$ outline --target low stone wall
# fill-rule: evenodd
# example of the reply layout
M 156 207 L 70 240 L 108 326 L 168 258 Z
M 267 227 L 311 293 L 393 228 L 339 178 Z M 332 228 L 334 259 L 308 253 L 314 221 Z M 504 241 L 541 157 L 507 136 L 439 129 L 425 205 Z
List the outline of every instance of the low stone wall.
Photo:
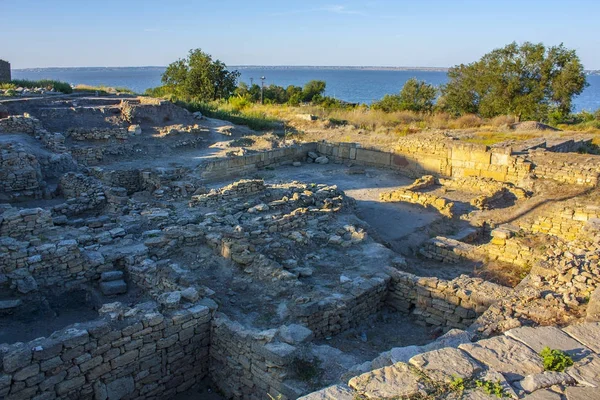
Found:
M 198 167 L 202 178 L 208 181 L 213 180 L 218 180 L 230 177 L 239 176 L 248 173 L 254 172 L 261 168 L 276 166 L 282 164 L 305 160 L 308 152 L 316 150 L 316 143 L 307 143 L 301 145 L 271 150 L 263 152 L 207 162 L 202 164 Z
M 103 257 L 96 252 L 81 250 L 76 240 L 64 240 L 39 244 L 3 237 L 0 241 L 0 274 L 4 275 L 11 287 L 24 294 L 42 289 L 50 289 L 56 292 L 64 292 L 73 289 L 98 278 L 102 272 L 112 269 L 112 264 L 106 263 Z
M 107 203 L 107 197 L 103 185 L 95 178 L 79 173 L 70 172 L 63 175 L 60 179 L 58 189 L 63 196 L 68 199 L 66 203 L 54 207 L 52 211 L 56 214 L 71 215 L 75 215 L 90 210 L 99 209 Z
M 0 236 L 5 236 L 15 238 L 23 238 L 36 236 L 53 226 L 51 212 L 40 208 L 24 209 L 19 210 L 12 208 L 0 214 Z
M 3 362 L 0 371 L 0 397 L 10 399 L 94 398 L 103 400 L 121 398 L 171 398 L 177 393 L 187 390 L 207 375 L 211 314 L 207 307 L 200 305 L 167 314 L 137 310 L 131 314 L 135 316 L 119 321 L 100 320 L 76 325 L 55 333 L 48 338 L 40 338 L 27 343 L 17 343 L 10 345 L 2 345 Z
M 330 336 L 340 333 L 357 325 L 381 309 L 385 303 L 390 277 L 383 275 L 352 284 L 351 295 L 336 294 L 317 303 L 310 303 L 298 305 L 292 309 L 292 313 L 299 322 L 312 330 L 316 339 Z
M 519 227 L 525 231 L 529 232 L 550 234 L 568 240 L 573 240 L 577 238 L 588 221 L 594 219 L 600 218 L 600 205 L 597 204 L 595 198 L 585 202 L 575 199 L 559 203 L 552 207 L 548 207 L 534 217 L 524 218 L 519 221 Z
M 421 255 L 427 258 L 436 260 L 447 263 L 457 263 L 463 260 L 475 258 L 477 247 L 454 239 L 438 236 L 427 241 L 419 251 Z
M 192 197 L 189 203 L 190 206 L 215 206 L 221 202 L 230 200 L 237 197 L 242 197 L 258 193 L 266 189 L 263 179 L 256 179 L 254 180 L 241 180 L 219 189 L 212 189 L 209 193 L 200 195 L 192 196 Z
M 22 115 L 15 115 L 0 119 L 0 132 L 7 133 L 25 133 L 33 135 L 38 134 L 42 134 L 47 133 L 39 120 L 33 117 L 28 114 Z
M 74 147 L 70 149 L 73 158 L 79 163 L 86 166 L 92 166 L 97 164 L 104 159 L 104 152 L 102 148 L 96 147 Z
M 534 166 L 534 172 L 537 177 L 555 180 L 559 182 L 590 186 L 597 186 L 600 173 L 600 156 L 586 154 L 566 153 L 554 153 L 543 150 L 537 150 L 529 153 L 528 159 L 531 160 Z
M 28 154 L 20 144 L 16 143 L 0 143 L 0 194 L 4 193 L 5 195 L 10 197 L 16 192 L 24 196 L 40 197 L 40 186 L 42 179 L 39 162 L 33 154 Z
M 479 315 L 486 311 L 489 306 L 511 293 L 512 289 L 497 285 L 478 278 L 471 278 L 463 275 L 450 281 L 432 277 L 419 277 L 412 274 L 389 268 L 388 271 L 392 277 L 386 302 L 390 306 L 399 312 L 412 314 L 425 323 L 442 327 L 463 329 L 472 324 Z
M 424 207 L 432 207 L 438 210 L 441 214 L 451 218 L 453 217 L 453 213 L 454 203 L 442 197 L 433 195 L 426 193 L 421 193 L 403 189 L 399 189 L 389 192 L 380 193 L 380 199 L 385 202 L 396 202 L 400 201 L 405 202 L 422 205 Z
M 77 141 L 95 140 L 108 140 L 113 139 L 126 140 L 130 135 L 127 128 L 98 128 L 71 128 L 67 130 L 67 137 Z
M 217 314 L 213 320 L 210 351 L 210 378 L 228 398 L 243 399 L 266 399 L 268 393 L 275 398 L 281 394 L 287 398 L 296 398 L 301 395 L 283 382 L 291 372 L 291 365 L 293 360 L 298 354 L 298 348 L 289 344 L 274 341 L 277 330 L 261 331 L 244 327 L 240 324 L 229 320 L 225 315 Z

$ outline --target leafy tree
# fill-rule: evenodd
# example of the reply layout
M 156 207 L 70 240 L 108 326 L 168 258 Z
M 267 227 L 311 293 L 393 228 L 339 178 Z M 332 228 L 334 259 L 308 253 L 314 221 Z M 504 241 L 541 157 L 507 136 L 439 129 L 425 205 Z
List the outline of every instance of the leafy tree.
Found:
M 443 86 L 441 103 L 446 110 L 456 114 L 477 113 L 484 117 L 492 117 L 504 114 L 514 115 L 519 119 L 544 119 L 552 109 L 566 115 L 572 110 L 572 97 L 580 94 L 587 85 L 583 67 L 575 51 L 566 49 L 563 45 L 546 48 L 542 43 L 536 44 L 526 42 L 521 45 L 514 42 L 502 48 L 496 49 L 485 55 L 478 61 L 467 65 L 461 64 L 450 69 L 448 73 L 449 82 Z
M 322 96 L 325 91 L 326 87 L 326 82 L 318 80 L 312 80 L 305 84 L 302 90 L 302 100 L 305 102 L 311 102 L 315 96 Z
M 202 52 L 200 49 L 190 50 L 187 58 L 178 60 L 170 64 L 162 76 L 162 82 L 170 92 L 180 97 L 189 98 L 206 101 L 214 100 L 222 98 L 228 98 L 236 90 L 236 82 L 240 75 L 239 71 L 228 71 L 226 65 L 218 60 L 213 60 L 209 54 Z
M 372 108 L 382 110 L 386 112 L 401 111 L 406 110 L 420 112 L 428 112 L 432 111 L 437 93 L 437 89 L 433 85 L 429 84 L 424 81 L 420 81 L 415 78 L 410 78 L 404 85 L 399 94 L 395 95 L 385 95 L 383 99 L 373 104 Z

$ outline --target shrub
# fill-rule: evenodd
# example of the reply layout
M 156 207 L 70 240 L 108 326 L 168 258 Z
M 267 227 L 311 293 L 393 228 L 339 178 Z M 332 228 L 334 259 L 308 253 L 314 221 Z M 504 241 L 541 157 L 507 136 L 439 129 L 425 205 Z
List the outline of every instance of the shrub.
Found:
M 72 93 L 73 89 L 69 83 L 53 80 L 49 80 L 45 79 L 43 80 L 34 81 L 26 80 L 13 80 L 10 82 L 17 87 L 30 88 L 28 89 L 38 88 L 53 89 L 56 91 L 68 94 Z
M 231 106 L 234 110 L 240 111 L 250 106 L 251 104 L 248 98 L 239 96 L 237 97 L 230 97 L 228 101 Z
M 410 78 L 404 85 L 399 94 L 395 95 L 385 95 L 383 99 L 373 104 L 373 108 L 385 111 L 385 112 L 402 111 L 406 110 L 420 112 L 431 112 L 433 108 L 435 99 L 437 94 L 437 90 L 434 86 L 418 80 L 415 78 Z
M 509 126 L 515 123 L 517 119 L 513 116 L 507 115 L 499 115 L 501 116 L 494 117 L 491 121 L 491 125 L 495 127 L 498 127 Z
M 573 362 L 572 358 L 565 353 L 559 350 L 553 349 L 548 348 L 550 347 L 544 347 L 540 353 L 543 360 L 544 369 L 547 371 L 553 371 L 562 372 L 568 367 L 572 366 Z
M 472 114 L 467 114 L 460 117 L 454 121 L 453 125 L 457 128 L 461 129 L 472 128 L 480 127 L 482 124 L 482 119 L 476 115 Z

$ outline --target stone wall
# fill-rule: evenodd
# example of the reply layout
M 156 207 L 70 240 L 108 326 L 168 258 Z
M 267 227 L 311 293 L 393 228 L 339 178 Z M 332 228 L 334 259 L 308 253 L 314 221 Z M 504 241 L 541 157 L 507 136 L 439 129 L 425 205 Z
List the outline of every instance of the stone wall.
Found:
M 127 128 L 71 128 L 67 130 L 67 137 L 77 141 L 94 140 L 104 140 L 115 139 L 126 140 L 130 135 Z
M 300 394 L 295 392 L 283 382 L 291 372 L 291 365 L 293 360 L 298 354 L 298 348 L 289 344 L 275 341 L 276 330 L 261 331 L 247 328 L 236 322 L 231 321 L 224 314 L 217 314 L 212 323 L 212 330 L 210 350 L 210 378 L 228 398 L 243 399 L 266 399 L 269 392 L 275 399 L 280 394 L 289 398 L 297 398 Z
M 582 231 L 587 222 L 594 219 L 600 218 L 600 205 L 597 204 L 597 200 L 593 197 L 586 201 L 578 199 L 574 199 L 558 203 L 541 211 L 537 215 L 519 220 L 519 227 L 525 231 L 536 233 L 544 233 L 556 236 L 568 240 L 574 240 Z
M 396 202 L 400 201 L 405 202 L 422 205 L 424 207 L 432 207 L 438 210 L 441 214 L 451 218 L 453 217 L 453 213 L 454 203 L 445 198 L 425 193 L 414 192 L 414 191 L 403 189 L 400 189 L 389 192 L 380 193 L 380 199 L 385 202 Z
M 242 197 L 258 193 L 266 189 L 263 179 L 256 179 L 254 180 L 241 180 L 219 189 L 212 189 L 209 193 L 200 195 L 192 196 L 190 202 L 190 206 L 214 206 L 224 201 L 232 200 L 233 198 Z
M 239 176 L 244 174 L 254 172 L 261 168 L 272 167 L 286 163 L 291 163 L 295 161 L 302 161 L 306 159 L 307 152 L 316 150 L 316 143 L 307 143 L 301 145 L 271 150 L 263 152 L 241 156 L 212 161 L 201 164 L 198 168 L 204 180 L 217 180 L 229 177 Z
M 2 60 L 0 60 L 0 82 L 10 82 L 11 80 L 11 69 L 10 65 L 11 64 L 6 61 Z
M 22 241 L 3 236 L 0 240 L 0 272 L 6 280 L 11 289 L 15 289 L 22 294 L 48 289 L 58 293 L 74 289 L 99 277 L 101 272 L 112 270 L 112 264 L 106 263 L 103 257 L 96 252 L 81 250 L 76 240 L 63 240 L 45 243 Z
M 389 268 L 388 271 L 392 277 L 386 303 L 399 312 L 412 314 L 425 323 L 450 328 L 465 328 L 472 324 L 479 315 L 486 311 L 489 306 L 511 293 L 511 289 L 488 282 L 478 278 L 471 278 L 464 275 L 449 281 L 433 277 L 419 277 L 412 274 Z
M 60 179 L 58 187 L 59 192 L 67 199 L 67 202 L 54 207 L 53 210 L 54 214 L 75 215 L 90 210 L 99 209 L 107 203 L 107 195 L 102 184 L 95 178 L 79 173 L 70 172 L 63 175 Z
M 5 236 L 15 238 L 24 238 L 36 236 L 53 226 L 51 212 L 40 208 L 24 209 L 19 210 L 14 208 L 11 208 L 0 214 L 0 236 Z
M 355 284 L 351 291 L 352 295 L 335 294 L 317 303 L 309 303 L 295 306 L 291 312 L 299 322 L 312 330 L 316 339 L 330 336 L 340 333 L 357 325 L 381 309 L 385 302 L 390 280 L 389 275 L 382 276 L 365 279 Z
M 592 186 L 598 186 L 598 177 L 600 173 L 600 156 L 587 154 L 565 153 L 554 153 L 543 150 L 531 151 L 528 157 L 533 164 L 535 175 L 540 178 L 550 179 L 565 183 Z
M 29 197 L 40 197 L 40 186 L 42 179 L 39 162 L 35 156 L 26 152 L 23 146 L 17 143 L 0 143 L 0 193 L 12 198 L 17 191 L 21 195 Z
M 47 133 L 45 129 L 42 126 L 40 121 L 26 113 L 23 115 L 15 115 L 0 119 L 0 132 L 9 133 L 15 133 L 40 134 Z
M 18 343 L 0 346 L 3 361 L 0 370 L 0 397 L 10 399 L 94 398 L 103 400 L 121 398 L 170 398 L 199 382 L 208 372 L 208 350 L 210 338 L 210 312 L 207 307 L 200 305 L 164 315 L 156 311 L 133 310 L 128 314 L 135 316 L 110 322 L 106 319 L 76 325 L 57 332 L 47 338 L 40 338 L 27 343 Z

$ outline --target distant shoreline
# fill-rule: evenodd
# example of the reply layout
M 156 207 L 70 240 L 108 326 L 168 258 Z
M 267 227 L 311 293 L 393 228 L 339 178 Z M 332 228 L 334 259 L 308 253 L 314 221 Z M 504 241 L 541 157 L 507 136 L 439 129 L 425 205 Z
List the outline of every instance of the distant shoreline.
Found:
M 412 71 L 435 72 L 448 72 L 449 68 L 443 67 L 401 67 L 379 66 L 286 66 L 282 65 L 278 66 L 252 65 L 231 65 L 228 69 L 253 69 L 276 70 L 328 70 L 381 71 Z M 27 72 L 46 70 L 44 71 L 53 70 L 123 70 L 127 69 L 148 70 L 164 70 L 167 66 L 137 66 L 133 67 L 44 67 L 22 68 L 13 68 L 12 71 Z M 600 75 L 600 70 L 584 70 L 587 75 Z

